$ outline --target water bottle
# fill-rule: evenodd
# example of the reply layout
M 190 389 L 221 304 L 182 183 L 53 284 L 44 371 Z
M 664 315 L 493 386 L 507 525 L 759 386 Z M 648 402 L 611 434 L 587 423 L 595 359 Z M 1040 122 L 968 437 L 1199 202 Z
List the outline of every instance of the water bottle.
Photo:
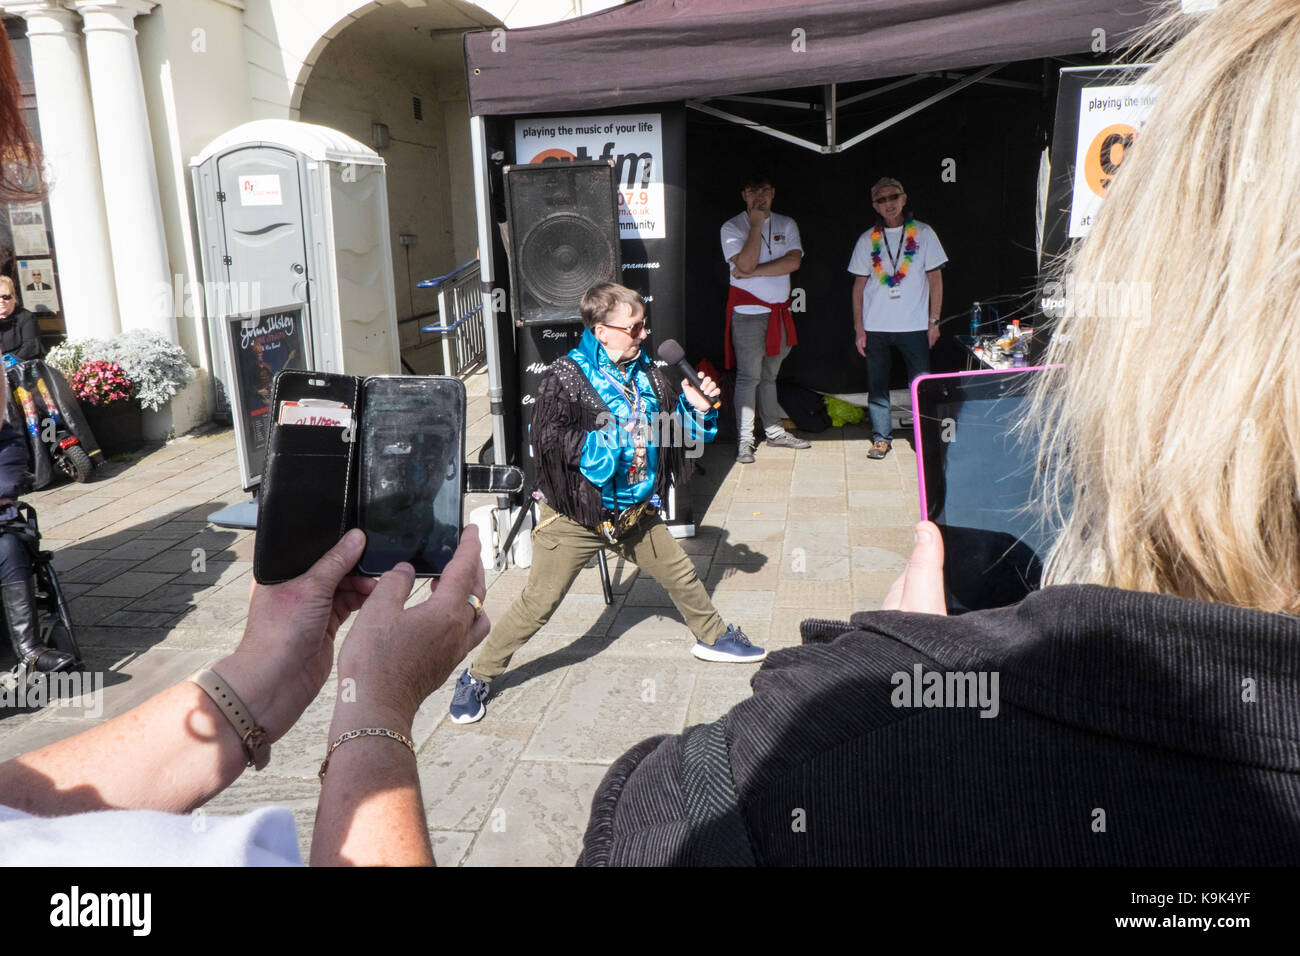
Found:
M 1012 348 L 1012 366 L 1022 368 L 1027 366 L 1027 347 L 1023 338 L 1017 337 L 1014 341 Z
M 979 335 L 983 317 L 981 307 L 979 302 L 975 301 L 972 306 L 971 310 L 970 327 L 970 334 L 973 339 L 977 339 Z

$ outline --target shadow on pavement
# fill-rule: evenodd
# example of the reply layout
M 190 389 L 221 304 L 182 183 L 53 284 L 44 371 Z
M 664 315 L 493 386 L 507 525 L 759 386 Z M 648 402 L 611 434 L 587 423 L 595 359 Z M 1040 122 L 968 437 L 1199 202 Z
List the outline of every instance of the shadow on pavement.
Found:
M 106 689 L 133 679 L 113 668 L 183 631 L 180 647 L 203 647 L 206 631 L 224 631 L 240 626 L 246 614 L 251 563 L 251 533 L 212 528 L 205 516 L 225 506 L 221 501 L 189 506 L 110 532 L 90 536 L 53 550 L 53 564 L 88 672 L 98 674 Z M 65 540 L 76 534 L 75 516 L 51 528 L 41 524 L 44 549 L 50 540 Z M 0 668 L 13 668 L 16 660 L 6 625 L 0 645 Z M 0 719 L 31 712 L 31 708 L 0 707 Z

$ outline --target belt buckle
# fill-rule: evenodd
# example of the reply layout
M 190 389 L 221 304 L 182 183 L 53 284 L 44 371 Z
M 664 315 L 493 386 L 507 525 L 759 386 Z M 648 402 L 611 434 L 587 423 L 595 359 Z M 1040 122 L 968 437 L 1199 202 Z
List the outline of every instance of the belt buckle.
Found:
M 619 532 L 621 536 L 639 525 L 640 521 L 644 518 L 647 513 L 647 503 L 643 502 L 629 508 L 620 516 L 619 527 Z

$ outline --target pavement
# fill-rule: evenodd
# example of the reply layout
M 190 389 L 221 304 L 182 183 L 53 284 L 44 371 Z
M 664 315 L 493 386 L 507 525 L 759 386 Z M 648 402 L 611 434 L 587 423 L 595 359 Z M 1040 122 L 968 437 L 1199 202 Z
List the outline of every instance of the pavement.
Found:
M 509 672 L 495 682 L 486 717 L 476 725 L 453 725 L 445 715 L 461 665 L 423 707 L 413 725 L 422 789 L 436 859 L 440 865 L 571 865 L 579 854 L 594 792 L 612 761 L 644 738 L 716 719 L 747 696 L 756 665 L 704 663 L 689 654 L 693 639 L 660 586 L 611 553 L 614 604 L 605 606 L 596 566 L 585 569 L 553 618 L 516 656 Z M 96 707 L 48 706 L 35 712 L 0 706 L 0 761 L 56 741 L 124 712 L 233 649 L 242 635 L 250 590 L 253 532 L 217 528 L 206 520 L 212 512 L 249 498 L 240 485 L 233 431 L 213 428 L 107 462 L 88 485 L 59 484 L 24 497 L 39 511 L 44 548 L 52 550 L 89 672 L 103 676 L 103 696 Z M 721 614 L 771 651 L 799 644 L 798 622 L 807 617 L 846 619 L 852 611 L 877 608 L 911 551 L 912 525 L 919 519 L 915 457 L 909 441 L 897 440 L 884 461 L 868 461 L 869 429 L 864 423 L 808 436 L 813 448 L 798 451 L 760 446 L 755 464 L 737 465 L 734 445 L 707 446 L 699 474 L 681 496 L 693 508 L 698 534 L 683 541 Z M 246 773 L 202 810 L 212 814 L 238 814 L 269 805 L 289 807 L 296 819 L 303 858 L 307 857 L 335 688 L 333 676 L 290 733 L 275 745 L 268 769 Z M 485 372 L 469 376 L 468 449 L 475 450 L 490 436 Z M 488 573 L 486 612 L 499 619 L 526 583 L 526 568 Z M 465 513 L 493 498 L 469 495 Z M 14 663 L 5 641 L 0 669 Z

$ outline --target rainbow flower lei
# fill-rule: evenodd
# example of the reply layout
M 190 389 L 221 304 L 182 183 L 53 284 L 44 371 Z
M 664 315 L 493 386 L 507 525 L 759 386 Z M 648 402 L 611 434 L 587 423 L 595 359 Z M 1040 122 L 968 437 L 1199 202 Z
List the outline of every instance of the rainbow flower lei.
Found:
M 915 220 L 909 218 L 904 225 L 903 260 L 897 271 L 890 275 L 886 274 L 883 268 L 881 253 L 884 232 L 879 226 L 874 227 L 871 233 L 873 274 L 882 285 L 892 287 L 904 280 L 917 249 L 917 232 Z

